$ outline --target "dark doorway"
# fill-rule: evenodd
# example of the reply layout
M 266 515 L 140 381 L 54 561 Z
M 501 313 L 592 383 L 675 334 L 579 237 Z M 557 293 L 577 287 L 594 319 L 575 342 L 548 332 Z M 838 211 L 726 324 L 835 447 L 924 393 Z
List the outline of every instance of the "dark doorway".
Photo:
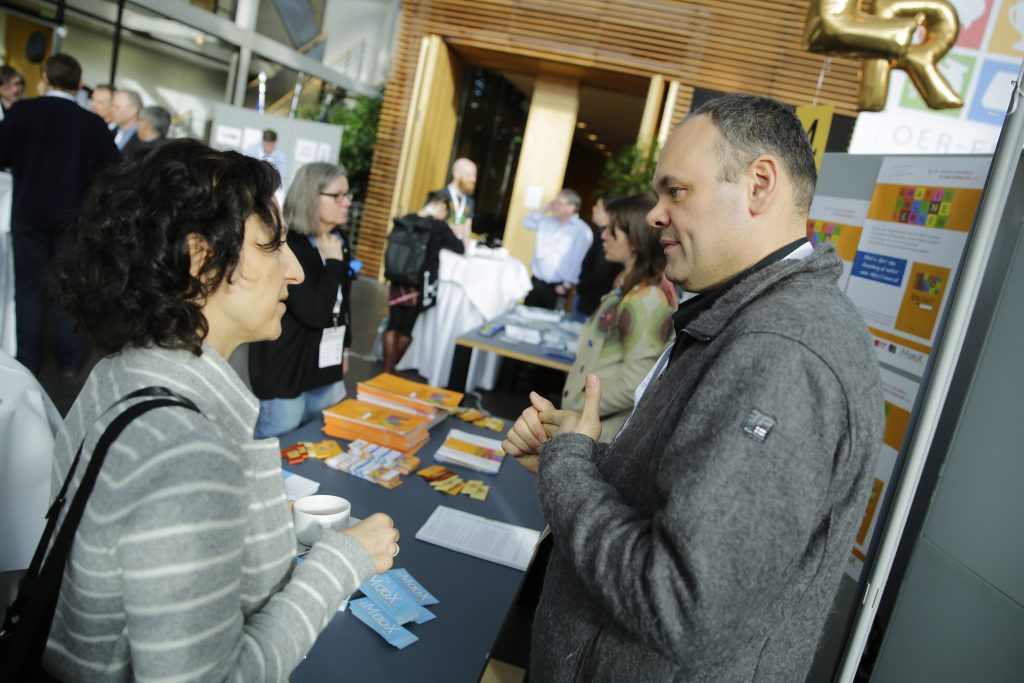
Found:
M 463 156 L 472 160 L 478 165 L 478 178 L 475 196 L 476 210 L 473 227 L 474 232 L 487 235 L 489 244 L 500 240 L 503 233 L 530 103 L 530 99 L 500 72 L 471 67 L 467 71 L 460 100 L 458 122 L 450 162 Z

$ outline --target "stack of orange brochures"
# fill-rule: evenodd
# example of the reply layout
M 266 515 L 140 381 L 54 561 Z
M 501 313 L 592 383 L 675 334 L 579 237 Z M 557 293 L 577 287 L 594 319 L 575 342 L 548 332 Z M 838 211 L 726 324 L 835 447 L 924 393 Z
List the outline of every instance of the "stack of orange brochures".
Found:
M 444 419 L 452 409 L 457 408 L 465 394 L 405 379 L 399 376 L 387 373 L 383 373 L 367 381 L 357 383 L 357 398 L 363 402 L 424 417 L 429 420 L 428 429 Z
M 347 399 L 323 411 L 325 433 L 333 437 L 349 440 L 361 439 L 409 454 L 413 453 L 430 438 L 427 430 L 430 421 L 424 417 L 375 405 L 352 399 Z

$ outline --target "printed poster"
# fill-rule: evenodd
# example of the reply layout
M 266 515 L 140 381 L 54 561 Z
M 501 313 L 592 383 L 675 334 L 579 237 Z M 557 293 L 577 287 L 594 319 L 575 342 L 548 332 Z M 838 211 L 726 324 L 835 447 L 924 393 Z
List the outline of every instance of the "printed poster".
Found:
M 870 494 L 865 513 L 857 530 L 845 572 L 856 580 L 860 575 L 868 548 L 875 531 L 880 505 L 890 483 L 904 437 L 908 428 L 912 410 L 919 386 L 919 382 L 882 367 L 881 372 L 885 417 L 882 444 L 872 481 Z
M 853 261 L 845 291 L 857 307 L 867 325 L 880 361 L 921 378 L 933 345 L 938 321 L 948 303 L 950 286 L 954 279 L 979 202 L 990 162 L 988 158 L 927 157 L 900 157 L 883 160 Z
M 828 196 L 820 196 L 816 195 L 810 208 L 807 227 L 808 238 L 815 247 L 827 243 L 833 244 L 837 254 L 843 262 L 843 273 L 838 283 L 840 290 L 845 290 L 848 282 L 859 244 L 870 201 Z

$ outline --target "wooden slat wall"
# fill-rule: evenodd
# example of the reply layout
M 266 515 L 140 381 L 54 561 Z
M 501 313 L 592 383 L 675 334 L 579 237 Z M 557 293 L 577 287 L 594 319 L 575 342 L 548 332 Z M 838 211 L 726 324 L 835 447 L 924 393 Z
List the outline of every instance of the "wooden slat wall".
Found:
M 674 130 L 682 121 L 690 111 L 694 93 L 694 87 L 683 85 L 679 89 L 675 107 L 672 116 L 672 121 L 670 130 Z
M 359 254 L 367 265 L 363 273 L 376 274 L 381 257 L 411 88 L 421 37 L 432 34 L 441 35 L 449 45 L 497 51 L 577 67 L 650 77 L 657 74 L 682 82 L 673 118 L 686 114 L 694 87 L 769 95 L 792 104 L 811 103 L 824 57 L 803 51 L 802 33 L 809 0 L 406 0 L 402 6 L 402 16 L 383 104 L 376 149 L 360 237 Z M 834 58 L 818 99 L 820 103 L 832 103 L 838 113 L 857 116 L 860 62 Z

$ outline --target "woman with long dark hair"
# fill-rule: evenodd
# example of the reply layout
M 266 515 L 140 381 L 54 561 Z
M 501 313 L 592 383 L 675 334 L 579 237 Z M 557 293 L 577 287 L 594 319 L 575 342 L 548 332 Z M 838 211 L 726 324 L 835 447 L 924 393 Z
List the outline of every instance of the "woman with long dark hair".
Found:
M 337 610 L 341 600 L 367 578 L 390 567 L 399 536 L 388 516 L 378 513 L 344 532 L 325 534 L 297 567 L 295 534 L 283 486 L 278 440 L 253 441 L 258 402 L 225 360 L 240 344 L 277 338 L 290 289 L 304 277 L 287 243 L 274 196 L 280 178 L 269 164 L 231 152 L 217 152 L 197 142 L 183 139 L 135 157 L 99 175 L 81 211 L 79 224 L 69 232 L 59 269 L 63 303 L 82 328 L 111 354 L 97 364 L 66 419 L 55 446 L 53 491 L 62 484 L 81 444 L 81 460 L 71 481 L 68 499 L 75 497 L 100 437 L 115 419 L 154 393 L 175 397 L 177 405 L 152 409 L 131 421 L 108 450 L 73 539 L 43 660 L 45 669 L 64 681 L 191 680 L 285 681 Z
M 656 196 L 644 193 L 612 201 L 606 206 L 609 222 L 601 237 L 607 262 L 623 264 L 625 270 L 616 278 L 614 288 L 602 298 L 597 309 L 584 325 L 579 338 L 577 355 L 564 387 L 560 408 L 581 411 L 584 401 L 584 384 L 587 374 L 594 373 L 600 377 L 602 389 L 601 407 L 602 441 L 610 441 L 622 426 L 633 407 L 633 392 L 653 365 L 673 335 L 672 314 L 675 309 L 675 297 L 673 287 L 664 277 L 666 259 L 657 232 L 648 226 L 646 216 L 656 203 Z

